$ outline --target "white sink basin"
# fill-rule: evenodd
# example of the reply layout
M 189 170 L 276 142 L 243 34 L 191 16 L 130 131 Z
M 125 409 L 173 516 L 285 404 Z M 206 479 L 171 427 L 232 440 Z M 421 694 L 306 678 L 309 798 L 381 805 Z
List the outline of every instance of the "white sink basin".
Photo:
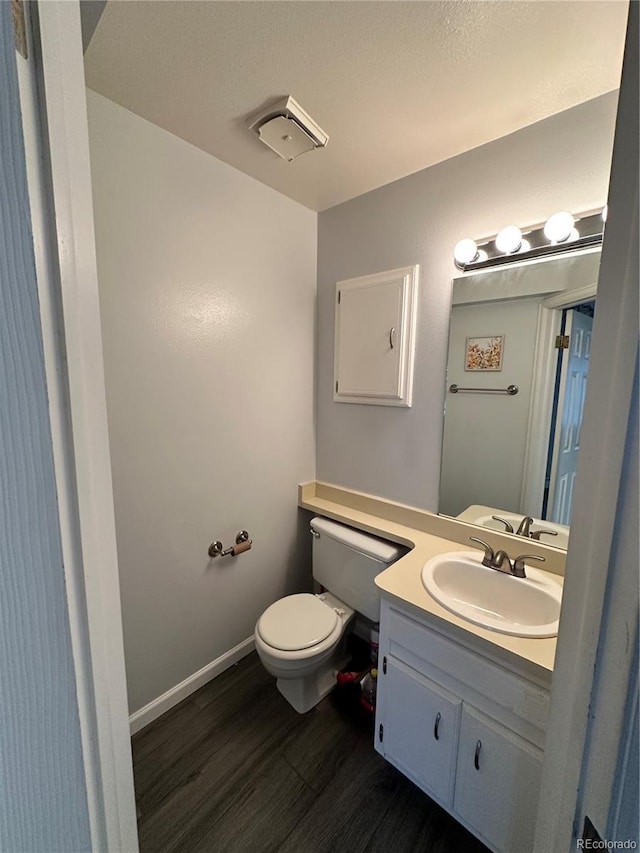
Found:
M 444 553 L 429 560 L 424 566 L 422 572 L 422 582 L 428 593 L 442 606 L 472 623 L 500 633 L 516 636 L 541 638 L 557 636 L 562 593 L 561 587 L 541 571 L 530 567 L 525 563 L 526 579 L 521 579 L 482 565 L 482 554 L 469 551 Z

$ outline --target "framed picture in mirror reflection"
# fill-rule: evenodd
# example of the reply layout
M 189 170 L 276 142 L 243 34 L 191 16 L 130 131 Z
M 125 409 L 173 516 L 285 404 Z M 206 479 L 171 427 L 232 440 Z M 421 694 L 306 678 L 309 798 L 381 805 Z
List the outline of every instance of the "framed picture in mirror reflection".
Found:
M 470 372 L 501 371 L 502 367 L 505 335 L 490 335 L 492 336 L 466 337 L 464 370 Z

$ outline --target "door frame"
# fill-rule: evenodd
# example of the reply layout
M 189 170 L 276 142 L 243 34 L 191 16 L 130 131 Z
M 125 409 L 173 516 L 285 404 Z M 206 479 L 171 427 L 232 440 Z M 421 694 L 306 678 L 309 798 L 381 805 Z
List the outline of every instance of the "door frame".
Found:
M 22 115 L 51 426 L 67 598 L 92 849 L 112 853 L 136 853 L 138 845 L 121 614 L 95 248 L 84 74 L 79 2 L 46 2 L 24 4 L 29 40 L 28 61 L 17 55 Z
M 584 412 L 570 543 L 567 555 L 563 599 L 555 661 L 534 847 L 534 853 L 567 853 L 582 830 L 580 799 L 591 752 L 599 741 L 588 737 L 594 709 L 591 701 L 597 693 L 596 663 L 603 672 L 629 671 L 635 650 L 632 638 L 638 626 L 637 593 L 638 565 L 624 556 L 632 544 L 637 548 L 637 532 L 624 523 L 625 505 L 619 502 L 633 394 L 638 353 L 638 182 L 638 103 L 640 4 L 630 3 L 609 188 L 609 210 L 598 280 L 598 304 L 592 340 L 592 360 Z M 623 714 L 616 719 L 600 718 L 598 738 L 606 731 L 607 749 L 613 762 L 625 737 Z M 600 767 L 597 801 L 599 810 L 608 813 L 615 793 Z M 605 642 L 613 624 L 606 613 L 623 614 L 630 607 L 636 608 L 626 630 L 618 630 L 614 642 Z M 627 593 L 629 588 L 635 588 L 635 599 Z M 604 835 L 607 826 L 596 827 Z M 634 472 L 636 488 L 638 472 Z
M 520 512 L 540 518 L 545 485 L 545 471 L 547 461 L 557 363 L 557 351 L 555 347 L 555 338 L 560 333 L 561 315 L 563 310 L 597 297 L 597 281 L 579 288 L 554 294 L 544 299 L 539 305 L 532 384 L 531 401 L 529 411 L 520 504 Z
M 59 363 L 47 369 L 60 371 L 62 384 L 67 386 L 71 428 L 68 447 L 74 478 L 56 472 L 61 497 L 74 511 L 79 549 L 75 566 L 83 596 L 77 603 L 68 591 L 68 602 L 76 650 L 87 653 L 90 670 L 84 678 L 79 658 L 76 663 L 79 691 L 86 690 L 85 702 L 80 702 L 81 723 L 88 734 L 83 740 L 85 763 L 93 769 L 95 784 L 87 785 L 92 814 L 93 850 L 136 852 L 137 848 L 117 564 L 102 357 L 80 21 L 78 0 L 37 0 L 40 34 L 34 49 L 41 54 L 43 87 L 40 101 L 50 134 L 41 145 L 50 162 L 53 181 L 53 208 L 48 211 L 47 225 L 55 230 L 55 272 L 45 284 L 62 307 L 63 352 L 58 349 Z M 633 236 L 634 218 L 628 216 L 629 172 L 637 174 L 637 149 L 629 155 L 629 137 L 637 132 L 637 86 L 624 78 L 615 140 L 609 216 L 600 272 L 600 305 L 594 332 L 594 369 L 585 407 L 583 470 L 590 455 L 594 456 L 593 488 L 581 490 L 575 504 L 575 523 L 567 560 L 566 601 L 562 611 L 535 846 L 540 853 L 569 850 L 575 812 L 609 560 L 615 528 L 615 513 L 637 347 L 637 290 L 633 291 Z M 638 4 L 632 4 L 624 63 L 629 78 L 637 74 Z M 598 451 L 604 437 L 613 451 L 605 458 Z M 48 319 L 47 333 L 54 339 L 62 331 Z

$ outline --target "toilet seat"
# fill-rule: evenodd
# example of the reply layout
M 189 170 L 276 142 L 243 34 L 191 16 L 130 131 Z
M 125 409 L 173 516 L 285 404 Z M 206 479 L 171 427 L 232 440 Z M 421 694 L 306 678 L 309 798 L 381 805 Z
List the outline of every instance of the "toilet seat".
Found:
M 355 617 L 355 611 L 328 591 L 317 596 L 306 594 L 289 595 L 271 605 L 258 620 L 255 631 L 255 648 L 266 670 L 275 677 L 278 690 L 299 713 L 305 713 L 317 704 L 336 685 L 336 672 L 343 668 L 347 662 L 345 643 L 349 627 Z
M 293 652 L 313 649 L 323 643 L 341 628 L 338 613 L 316 596 L 306 593 L 288 596 L 275 602 L 263 613 L 256 626 L 257 632 L 265 644 L 271 648 L 283 652 Z

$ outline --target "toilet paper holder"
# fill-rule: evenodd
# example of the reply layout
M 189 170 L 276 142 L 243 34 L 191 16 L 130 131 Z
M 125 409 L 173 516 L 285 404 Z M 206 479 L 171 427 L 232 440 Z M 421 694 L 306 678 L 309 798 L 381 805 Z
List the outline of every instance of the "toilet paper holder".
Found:
M 252 542 L 246 530 L 240 530 L 237 534 L 235 540 L 235 545 L 224 549 L 222 542 L 218 540 L 213 541 L 208 549 L 208 554 L 210 558 L 229 556 L 235 556 L 252 548 Z

